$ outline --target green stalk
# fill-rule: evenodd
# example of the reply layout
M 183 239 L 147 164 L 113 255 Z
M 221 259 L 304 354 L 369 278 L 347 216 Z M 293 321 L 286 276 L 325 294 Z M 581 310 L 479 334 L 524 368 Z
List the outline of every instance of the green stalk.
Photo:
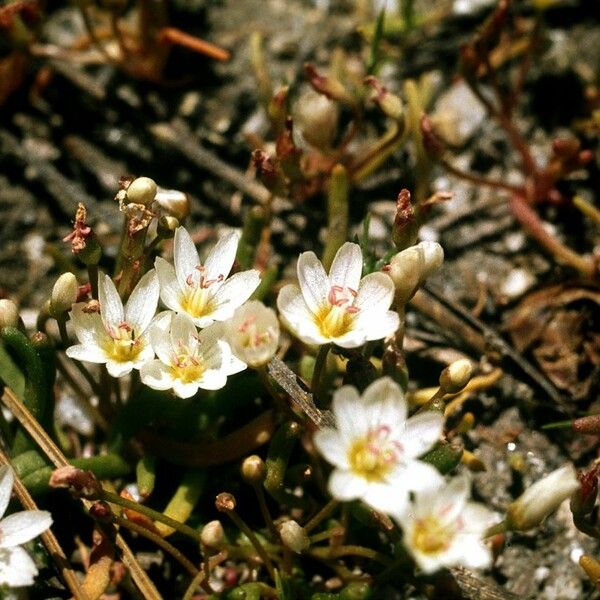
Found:
M 323 254 L 322 263 L 326 270 L 330 268 L 334 258 L 338 250 L 348 238 L 349 203 L 349 185 L 347 172 L 344 166 L 338 164 L 333 167 L 329 184 L 329 188 L 327 202 L 327 211 L 328 223 L 327 238 Z

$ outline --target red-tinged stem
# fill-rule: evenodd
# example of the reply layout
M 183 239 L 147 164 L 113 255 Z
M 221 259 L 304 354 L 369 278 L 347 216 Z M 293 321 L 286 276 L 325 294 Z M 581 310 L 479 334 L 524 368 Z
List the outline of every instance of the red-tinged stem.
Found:
M 513 194 L 509 201 L 509 207 L 513 215 L 520 223 L 529 235 L 535 239 L 550 253 L 559 261 L 572 267 L 588 278 L 593 278 L 596 274 L 596 268 L 593 259 L 583 257 L 560 242 L 545 229 L 538 215 L 527 203 L 523 196 L 519 194 Z
M 160 42 L 165 42 L 182 46 L 220 61 L 226 61 L 231 57 L 229 52 L 211 43 L 186 33 L 174 27 L 165 27 L 160 29 L 158 36 Z

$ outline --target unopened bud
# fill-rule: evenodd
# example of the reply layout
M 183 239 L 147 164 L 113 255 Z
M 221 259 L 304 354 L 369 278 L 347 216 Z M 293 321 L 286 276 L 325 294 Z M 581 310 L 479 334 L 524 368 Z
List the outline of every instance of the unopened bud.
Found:
M 112 522 L 113 514 L 112 510 L 109 504 L 103 501 L 97 501 L 90 507 L 89 512 L 90 516 L 97 521 L 104 523 L 108 523 Z
M 562 502 L 572 496 L 579 488 L 579 483 L 574 466 L 569 463 L 554 471 L 525 490 L 523 494 L 508 506 L 506 521 L 508 530 L 526 531 L 541 524 L 545 518 L 556 510 Z
M 90 471 L 85 471 L 72 466 L 66 466 L 55 469 L 49 480 L 50 487 L 55 488 L 67 488 L 74 496 L 90 499 L 96 499 L 102 491 L 101 485 L 95 475 Z
M 356 104 L 356 100 L 339 80 L 334 77 L 329 76 L 325 76 L 319 73 L 314 64 L 308 62 L 304 67 L 305 74 L 307 78 L 314 90 L 332 100 L 335 100 L 352 106 Z
M 259 484 L 263 482 L 266 476 L 266 466 L 262 458 L 257 455 L 253 455 L 246 458 L 242 463 L 241 472 L 242 476 L 247 483 L 252 484 Z
M 0 330 L 6 327 L 17 327 L 19 323 L 19 314 L 17 306 L 14 302 L 8 299 L 0 299 Z
M 386 87 L 381 84 L 378 79 L 373 76 L 370 76 L 365 79 L 365 83 L 373 88 L 375 94 L 372 99 L 378 105 L 385 115 L 395 120 L 399 120 L 403 117 L 404 113 L 403 103 L 400 97 L 388 91 Z
M 141 204 L 145 206 L 150 206 L 156 197 L 157 191 L 157 184 L 153 179 L 146 177 L 138 177 L 128 186 L 126 191 L 127 195 L 127 199 L 128 203 Z
M 180 222 L 176 217 L 168 215 L 163 215 L 158 221 L 158 229 L 161 235 L 168 237 L 174 235 L 176 229 L 180 226 Z
M 582 417 L 573 420 L 572 427 L 573 431 L 579 433 L 592 435 L 596 435 L 600 434 L 600 414 L 595 414 Z
M 219 550 L 223 548 L 226 543 L 226 539 L 223 527 L 219 520 L 214 520 L 207 523 L 203 528 L 200 535 L 201 543 L 212 549 Z
M 399 250 L 403 250 L 415 244 L 418 237 L 419 226 L 420 224 L 411 201 L 411 195 L 408 189 L 402 189 L 398 195 L 396 203 L 396 212 L 393 225 L 392 236 L 395 245 Z
M 283 544 L 294 552 L 299 553 L 307 549 L 310 545 L 310 540 L 305 530 L 294 520 L 288 520 L 282 524 L 279 531 Z
M 466 386 L 470 379 L 472 374 L 472 366 L 469 360 L 461 359 L 452 363 L 442 371 L 439 380 L 440 386 L 445 393 L 456 393 L 460 391 Z
M 49 310 L 51 316 L 58 319 L 71 309 L 72 305 L 77 301 L 78 291 L 78 284 L 75 276 L 72 272 L 68 272 L 61 275 L 57 280 L 52 291 Z
M 219 512 L 225 512 L 225 513 L 234 511 L 236 507 L 236 502 L 235 498 L 232 494 L 228 493 L 221 493 L 216 497 L 215 504 L 216 507 Z
M 169 215 L 176 218 L 181 222 L 190 214 L 190 201 L 188 195 L 181 191 L 159 188 L 154 199 L 161 209 Z
M 295 106 L 295 119 L 304 139 L 310 144 L 320 149 L 325 149 L 330 148 L 336 133 L 338 120 L 338 108 L 335 103 L 323 95 L 311 90 L 301 96 Z

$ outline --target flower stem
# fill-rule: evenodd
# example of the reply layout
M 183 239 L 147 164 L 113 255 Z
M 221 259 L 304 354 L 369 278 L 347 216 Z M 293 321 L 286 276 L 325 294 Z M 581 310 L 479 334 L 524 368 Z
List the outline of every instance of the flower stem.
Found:
M 325 519 L 331 515 L 338 506 L 339 502 L 333 498 L 315 515 L 304 525 L 305 532 L 309 532 Z
M 208 570 L 204 570 L 198 571 L 190 583 L 183 597 L 183 600 L 190 600 L 193 598 L 195 589 L 199 586 L 201 586 L 204 581 L 208 582 Z M 210 570 L 217 566 L 228 558 L 228 553 L 224 550 L 208 560 L 208 566 Z
M 504 520 L 488 528 L 485 532 L 483 536 L 485 538 L 491 537 L 501 533 L 505 533 L 507 530 L 507 524 L 505 520 Z

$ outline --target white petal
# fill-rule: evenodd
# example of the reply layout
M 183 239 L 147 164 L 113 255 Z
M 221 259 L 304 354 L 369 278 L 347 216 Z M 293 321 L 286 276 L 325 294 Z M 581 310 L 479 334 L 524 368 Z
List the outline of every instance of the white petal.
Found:
M 492 562 L 492 558 L 490 550 L 481 539 L 476 536 L 470 535 L 457 535 L 454 542 L 444 555 L 440 557 L 444 562 L 444 566 L 462 566 L 474 569 L 484 569 L 490 567 Z
M 390 277 L 384 273 L 379 272 L 375 272 L 364 277 L 361 281 L 353 305 L 361 310 L 368 311 L 376 307 L 381 311 L 388 310 L 392 302 L 394 295 L 394 284 Z
M 354 327 L 365 332 L 365 339 L 368 341 L 382 339 L 394 333 L 398 328 L 400 324 L 400 319 L 398 314 L 393 311 L 387 311 L 383 312 L 377 308 L 361 311 L 356 315 Z
M 171 361 L 172 348 L 171 339 L 169 332 L 171 325 L 172 319 L 175 313 L 169 311 L 165 311 L 158 314 L 153 320 L 149 326 L 148 333 L 151 345 L 159 359 L 165 364 L 170 365 Z
M 396 482 L 393 484 L 387 483 L 369 483 L 367 489 L 362 498 L 364 502 L 368 504 L 373 508 L 379 511 L 389 514 L 402 513 L 406 511 L 409 501 L 409 491 L 404 483 Z
M 11 514 L 0 521 L 0 548 L 6 548 L 22 544 L 34 538 L 49 528 L 52 523 L 52 518 L 50 513 L 46 511 L 34 510 L 28 510 Z
M 329 342 L 330 340 L 322 335 L 314 321 L 313 315 L 308 308 L 302 294 L 297 286 L 291 284 L 283 287 L 280 291 L 277 300 L 277 306 L 284 323 L 296 336 L 306 343 L 311 344 L 317 344 L 321 345 Z
M 208 316 L 213 319 L 219 321 L 223 321 L 233 316 L 235 310 L 245 302 L 252 294 L 258 286 L 260 282 L 260 276 L 258 270 L 247 270 L 233 275 L 224 282 L 216 292 L 210 302 L 210 304 L 213 309 Z
M 102 364 L 107 362 L 108 358 L 103 349 L 95 345 L 89 344 L 81 344 L 77 345 L 74 345 L 66 349 L 66 355 L 74 359 L 87 362 Z
M 500 520 L 500 516 L 489 509 L 484 504 L 473 502 L 467 502 L 463 509 L 461 516 L 464 523 L 464 531 L 476 534 L 481 538 L 486 530 Z
M 359 245 L 354 243 L 346 242 L 338 250 L 330 268 L 329 277 L 330 286 L 335 285 L 348 288 L 357 291 L 359 287 L 363 264 L 362 257 L 362 253 Z
M 89 313 L 83 312 L 88 303 L 77 303 L 72 306 L 70 314 L 71 323 L 78 339 L 82 344 L 88 344 L 101 345 L 104 341 L 109 339 L 103 324 L 100 314 L 96 312 Z
M 35 577 L 38 573 L 35 563 L 23 548 L 18 546 L 11 548 L 5 548 L 0 551 L 0 585 L 5 585 L 11 587 L 23 587 L 33 585 Z
M 368 339 L 368 330 L 364 328 L 354 328 L 341 336 L 331 339 L 330 341 L 343 348 L 355 348 L 363 345 Z
M 300 254 L 297 265 L 297 272 L 300 289 L 308 307 L 313 313 L 318 311 L 326 303 L 330 288 L 329 280 L 321 263 L 313 252 L 311 251 Z
M 357 477 L 350 472 L 338 469 L 334 469 L 329 479 L 328 488 L 332 496 L 338 500 L 345 501 L 361 498 L 364 494 L 368 485 L 365 479 Z
M 352 386 L 346 384 L 333 393 L 332 408 L 335 418 L 336 425 L 345 440 L 351 440 L 365 433 L 368 427 L 363 417 L 363 404 L 357 390 Z
M 224 278 L 228 276 L 234 263 L 240 236 L 238 232 L 232 231 L 221 236 L 216 244 L 209 253 L 204 263 L 205 270 L 207 279 L 217 279 L 221 274 Z
M 0 468 L 0 518 L 5 512 L 11 497 L 13 484 L 14 484 L 14 475 L 10 466 L 6 465 L 2 465 Z
M 189 398 L 195 395 L 198 391 L 199 386 L 199 382 L 193 382 L 183 383 L 179 380 L 175 379 L 173 383 L 173 388 L 175 395 L 181 398 Z
M 461 475 L 451 479 L 447 485 L 443 485 L 440 489 L 433 493 L 435 499 L 434 510 L 443 522 L 450 523 L 454 522 L 464 510 L 467 500 L 470 495 L 470 481 L 468 477 Z
M 147 333 L 138 338 L 141 348 L 136 357 L 131 361 L 133 369 L 139 369 L 146 363 L 155 358 L 155 353 L 152 347 L 149 340 L 149 336 Z
M 101 316 L 104 323 L 117 326 L 124 321 L 124 311 L 122 301 L 112 280 L 107 274 L 99 273 L 98 290 Z
M 317 449 L 324 457 L 328 462 L 343 470 L 347 470 L 349 467 L 346 444 L 341 434 L 336 430 L 332 428 L 323 428 L 314 433 L 313 441 Z
M 389 479 L 390 481 L 398 479 L 399 484 L 404 486 L 410 491 L 418 493 L 426 493 L 440 488 L 444 485 L 445 481 L 442 475 L 432 466 L 426 463 L 419 461 L 410 461 L 397 469 Z
M 198 384 L 199 387 L 206 390 L 216 390 L 221 389 L 225 386 L 227 382 L 227 378 L 225 374 L 222 370 L 207 370 L 203 375 Z
M 171 346 L 174 350 L 181 344 L 188 348 L 195 346 L 197 343 L 197 337 L 198 333 L 193 321 L 186 313 L 177 313 L 172 318 L 170 325 L 170 334 Z
M 406 456 L 414 458 L 419 456 L 431 449 L 438 440 L 443 430 L 444 419 L 442 415 L 434 410 L 415 415 L 408 420 L 402 437 L 402 443 L 404 450 Z
M 446 566 L 442 559 L 444 555 L 443 553 L 427 554 L 413 550 L 410 546 L 409 549 L 421 571 L 426 574 L 431 574 Z
M 375 403 L 390 400 L 402 409 L 399 412 L 407 413 L 407 406 L 403 391 L 398 384 L 389 377 L 385 376 L 378 379 L 371 383 L 363 392 L 362 399 L 365 404 Z M 402 420 L 406 420 L 405 416 Z
M 190 274 L 194 274 L 196 267 L 200 265 L 199 257 L 193 241 L 187 231 L 183 226 L 176 229 L 174 240 L 174 254 L 175 270 L 180 289 L 185 289 L 186 283 L 186 279 Z
M 112 360 L 108 360 L 106 363 L 106 367 L 108 372 L 112 377 L 119 378 L 130 373 L 134 366 L 132 361 L 121 362 Z
M 174 267 L 161 257 L 157 257 L 155 261 L 155 268 L 158 276 L 160 287 L 160 297 L 165 306 L 173 310 L 177 311 L 181 310 L 180 298 L 183 293 L 176 276 Z
M 153 360 L 143 365 L 140 372 L 141 381 L 150 388 L 158 390 L 165 390 L 173 388 L 174 380 L 171 374 L 169 367 L 165 365 L 159 360 Z
M 142 277 L 132 292 L 126 304 L 125 311 L 125 319 L 134 329 L 136 337 L 137 337 L 146 330 L 156 312 L 159 297 L 160 289 L 158 277 L 155 270 L 152 269 Z

